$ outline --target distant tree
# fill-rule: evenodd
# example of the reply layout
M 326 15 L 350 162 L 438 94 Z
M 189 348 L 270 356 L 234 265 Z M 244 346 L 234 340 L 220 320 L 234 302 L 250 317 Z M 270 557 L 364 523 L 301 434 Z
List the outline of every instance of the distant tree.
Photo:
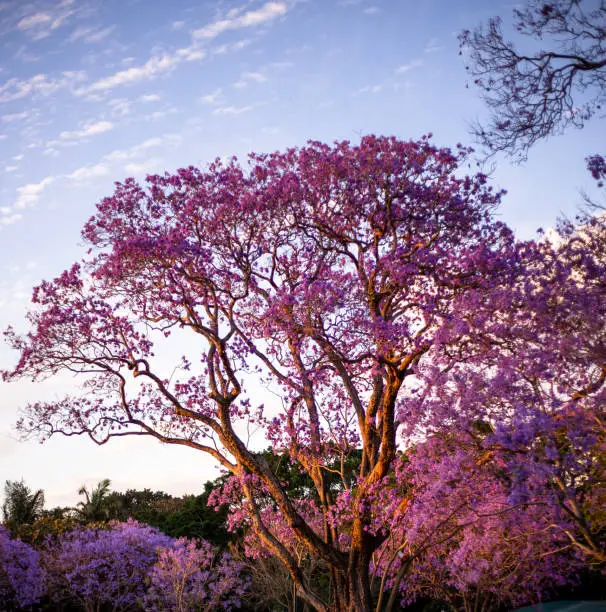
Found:
M 44 504 L 44 491 L 40 489 L 34 492 L 22 481 L 11 481 L 7 480 L 4 489 L 4 495 L 5 499 L 2 509 L 4 522 L 10 527 L 33 523 L 37 519 L 42 515 Z
M 580 128 L 599 111 L 606 100 L 606 6 L 603 1 L 583 0 L 529 0 L 527 7 L 514 9 L 515 28 L 518 33 L 532 39 L 531 52 L 520 51 L 515 44 L 505 39 L 500 17 L 491 18 L 485 27 L 464 31 L 460 36 L 461 51 L 470 54 L 467 69 L 475 85 L 481 89 L 483 98 L 492 113 L 487 124 L 477 124 L 472 127 L 473 133 L 490 154 L 502 151 L 518 161 L 526 159 L 529 148 L 538 141 L 561 132 L 570 125 Z
M 165 517 L 160 527 L 164 533 L 176 538 L 185 537 L 209 540 L 213 545 L 225 546 L 231 537 L 227 530 L 227 508 L 222 508 L 217 511 L 208 506 L 208 499 L 214 487 L 214 483 L 206 482 L 204 493 L 196 496 L 192 495 L 182 498 L 182 506 Z
M 89 491 L 84 484 L 79 490 L 77 494 L 85 496 L 85 501 L 78 502 L 75 510 L 77 518 L 86 522 L 96 522 L 110 519 L 110 509 L 107 502 L 110 491 L 111 480 L 104 479 Z
M 160 527 L 167 516 L 180 508 L 183 504 L 182 498 L 176 498 L 163 491 L 153 491 L 147 488 L 142 490 L 130 489 L 124 492 L 112 491 L 106 496 L 106 501 L 110 519 L 124 521 L 131 517 L 140 522 L 155 526 Z

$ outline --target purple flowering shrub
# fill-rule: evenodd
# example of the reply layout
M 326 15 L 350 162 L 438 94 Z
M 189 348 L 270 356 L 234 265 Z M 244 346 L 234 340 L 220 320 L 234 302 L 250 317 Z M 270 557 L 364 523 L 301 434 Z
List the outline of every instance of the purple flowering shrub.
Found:
M 103 605 L 110 605 L 115 608 L 126 609 L 136 604 L 145 594 L 147 574 L 156 561 L 158 548 L 170 546 L 173 540 L 153 528 L 130 520 L 125 523 L 111 523 L 109 529 L 94 529 L 78 528 L 49 542 L 43 553 L 43 563 L 49 574 L 49 597 L 56 603 L 63 601 L 78 602 L 85 611 L 97 610 Z
M 30 546 L 18 539 L 11 539 L 10 534 L 6 529 L 0 526 L 0 603 L 7 605 L 15 605 L 20 608 L 32 605 L 40 599 L 44 592 L 44 571 L 40 566 L 40 554 Z
M 177 612 L 186 612 L 193 609 L 203 610 L 232 609 L 241 605 L 241 599 L 249 586 L 248 582 L 240 577 L 244 565 L 236 561 L 227 553 L 219 555 L 212 545 L 205 541 L 178 538 L 170 547 L 159 550 L 158 559 L 149 574 L 151 585 L 144 601 L 146 610 L 173 610 Z
M 95 612 L 106 607 L 116 610 L 145 609 L 152 610 L 231 609 L 240 605 L 240 599 L 247 587 L 247 581 L 241 578 L 241 565 L 233 561 L 225 554 L 220 557 L 208 542 L 183 538 L 175 540 L 154 528 L 130 519 L 126 522 L 110 522 L 107 528 L 78 528 L 47 541 L 42 557 L 42 562 L 48 573 L 49 598 L 55 605 L 65 603 L 86 611 Z

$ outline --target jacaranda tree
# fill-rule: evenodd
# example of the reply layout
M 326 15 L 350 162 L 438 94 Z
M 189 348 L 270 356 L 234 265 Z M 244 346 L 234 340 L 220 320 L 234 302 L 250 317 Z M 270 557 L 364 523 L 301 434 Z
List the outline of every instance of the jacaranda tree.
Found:
M 98 204 L 97 213 L 86 225 L 82 234 L 91 247 L 88 258 L 34 291 L 30 333 L 22 337 L 8 330 L 8 341 L 21 353 L 17 366 L 3 377 L 40 379 L 63 371 L 76 372 L 84 382 L 85 394 L 30 404 L 18 427 L 41 436 L 85 434 L 100 445 L 119 435 L 148 436 L 208 453 L 235 477 L 228 489 L 242 500 L 239 506 L 260 544 L 284 563 L 301 597 L 318 610 L 371 610 L 370 569 L 372 557 L 389 535 L 389 525 L 375 512 L 379 491 L 394 491 L 393 508 L 406 508 L 405 488 L 389 486 L 398 456 L 398 432 L 418 439 L 419 432 L 452 425 L 458 413 L 490 419 L 478 382 L 477 395 L 462 404 L 452 400 L 452 384 L 443 398 L 432 385 L 467 361 L 478 365 L 483 350 L 492 358 L 502 346 L 498 296 L 520 277 L 521 256 L 510 231 L 490 216 L 501 197 L 487 185 L 485 175 L 465 176 L 461 167 L 468 151 L 437 148 L 426 137 L 415 143 L 368 135 L 356 147 L 345 141 L 331 147 L 314 141 L 302 148 L 269 155 L 251 155 L 247 169 L 234 160 L 213 162 L 205 171 L 192 167 L 162 176 L 148 176 L 146 188 L 129 178 Z M 277 455 L 285 454 L 310 482 L 310 495 L 293 497 L 271 463 L 246 442 L 251 426 L 262 432 Z M 311 583 L 304 570 L 312 556 L 330 569 L 330 600 Z M 167 356 L 186 346 L 178 377 Z M 338 485 L 339 465 L 358 466 L 353 477 L 349 468 Z M 474 319 L 473 304 L 491 313 Z M 525 302 L 512 305 L 522 321 Z M 489 325 L 484 335 L 471 327 Z

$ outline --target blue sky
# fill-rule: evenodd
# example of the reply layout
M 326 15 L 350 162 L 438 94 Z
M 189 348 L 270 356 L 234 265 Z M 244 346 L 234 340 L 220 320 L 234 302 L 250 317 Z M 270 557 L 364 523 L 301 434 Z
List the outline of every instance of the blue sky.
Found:
M 432 131 L 437 145 L 473 144 L 467 132 L 470 122 L 486 115 L 477 91 L 467 83 L 463 60 L 458 56 L 457 33 L 497 14 L 509 19 L 512 3 L 480 0 L 293 0 L 275 1 L 215 0 L 0 0 L 0 325 L 24 329 L 24 315 L 33 284 L 56 275 L 85 253 L 78 233 L 99 199 L 111 194 L 114 181 L 194 164 L 203 166 L 215 157 L 272 150 L 303 144 L 307 139 L 355 141 L 367 133 L 390 134 L 407 140 Z M 201 491 L 201 482 L 216 475 L 211 462 L 191 451 L 126 439 L 98 448 L 87 440 L 58 439 L 41 446 L 33 441 L 18 443 L 12 427 L 20 407 L 27 399 L 57 397 L 74 381 L 62 379 L 35 385 L 26 382 L 2 386 L 0 393 L 0 480 L 24 478 L 31 487 L 46 489 L 48 505 L 76 503 L 78 486 L 109 477 L 119 491 L 129 487 L 163 489 L 176 494 Z M 524 166 L 513 166 L 504 158 L 496 158 L 492 183 L 509 191 L 498 214 L 526 239 L 539 227 L 550 227 L 560 213 L 573 214 L 580 200 L 579 190 L 592 188 L 584 166 L 584 156 L 602 150 L 603 130 L 596 121 L 583 130 L 556 137 L 534 148 Z M 16 356 L 0 345 L 0 368 L 9 367 Z

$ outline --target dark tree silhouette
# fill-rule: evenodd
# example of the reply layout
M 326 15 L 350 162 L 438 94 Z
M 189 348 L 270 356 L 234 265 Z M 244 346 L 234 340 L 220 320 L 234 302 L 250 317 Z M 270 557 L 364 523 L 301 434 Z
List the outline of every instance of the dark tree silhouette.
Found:
M 599 111 L 606 98 L 606 3 L 602 0 L 556 0 L 550 1 L 530 0 L 526 7 L 514 10 L 514 26 L 519 33 L 535 41 L 533 52 L 525 54 L 503 36 L 501 18 L 491 18 L 486 26 L 462 32 L 460 38 L 461 52 L 470 54 L 467 69 L 475 84 L 481 89 L 483 98 L 492 112 L 487 124 L 474 124 L 471 131 L 485 148 L 488 156 L 501 151 L 517 161 L 525 160 L 531 146 L 543 138 L 563 132 L 570 125 L 580 128 Z
M 10 481 L 5 481 L 4 494 L 5 499 L 2 509 L 4 522 L 10 527 L 33 523 L 37 519 L 41 516 L 44 504 L 44 493 L 42 489 L 34 492 L 22 481 Z
M 76 509 L 76 514 L 78 518 L 87 522 L 92 522 L 108 520 L 110 512 L 107 502 L 110 491 L 111 481 L 106 478 L 99 482 L 94 489 L 89 492 L 84 484 L 79 490 L 77 494 L 85 496 L 85 500 L 78 503 Z

